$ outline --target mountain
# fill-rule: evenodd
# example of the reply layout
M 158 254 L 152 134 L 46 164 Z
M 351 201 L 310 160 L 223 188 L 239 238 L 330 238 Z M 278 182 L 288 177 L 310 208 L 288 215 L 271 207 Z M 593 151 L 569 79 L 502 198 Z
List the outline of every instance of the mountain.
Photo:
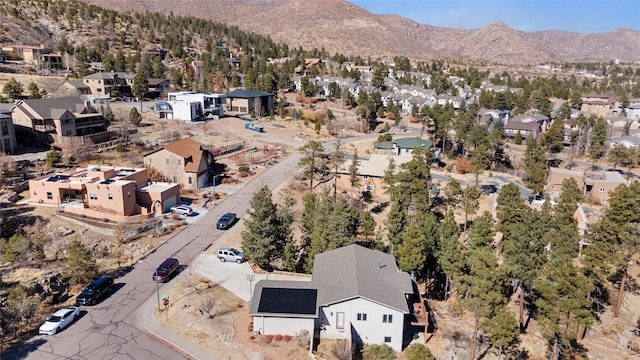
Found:
M 147 0 L 132 1 L 112 0 L 82 0 L 88 3 L 121 11 L 156 12 L 175 15 L 200 17 L 238 27 L 244 30 L 270 36 L 274 41 L 287 43 L 291 47 L 324 48 L 332 53 L 378 57 L 382 56 L 405 55 L 419 59 L 440 58 L 460 59 L 508 64 L 528 64 L 548 62 L 584 62 L 607 61 L 617 58 L 630 61 L 640 60 L 640 32 L 627 29 L 604 33 L 586 34 L 555 30 L 531 32 L 517 31 L 502 23 L 495 23 L 475 30 L 442 28 L 420 23 L 395 15 L 376 15 L 344 0 Z

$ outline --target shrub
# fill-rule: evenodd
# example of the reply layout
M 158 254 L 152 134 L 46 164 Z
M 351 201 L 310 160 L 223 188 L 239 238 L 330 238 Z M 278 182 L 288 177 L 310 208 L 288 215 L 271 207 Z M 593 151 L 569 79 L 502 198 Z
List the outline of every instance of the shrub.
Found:
M 422 344 L 414 343 L 405 349 L 404 353 L 406 360 L 433 360 L 434 357 L 428 348 Z
M 395 360 L 396 356 L 395 351 L 389 346 L 385 344 L 381 345 L 365 345 L 363 352 L 363 360 Z
M 283 337 L 281 334 L 276 334 L 273 339 L 277 342 L 282 341 Z
M 271 343 L 273 340 L 274 336 L 272 335 L 265 335 L 264 334 L 263 339 L 266 343 Z
M 292 336 L 290 335 L 284 335 L 283 337 L 283 341 L 288 342 L 290 342 L 292 340 Z
M 240 165 L 238 171 L 241 172 L 249 172 L 250 170 L 249 166 L 245 165 Z
M 302 330 L 297 334 L 296 339 L 296 341 L 299 346 L 306 349 L 309 347 L 310 341 L 310 333 L 306 330 Z
M 472 170 L 472 165 L 470 161 L 466 158 L 462 157 L 458 157 L 455 162 L 455 164 L 456 172 L 460 174 L 466 174 L 471 172 Z

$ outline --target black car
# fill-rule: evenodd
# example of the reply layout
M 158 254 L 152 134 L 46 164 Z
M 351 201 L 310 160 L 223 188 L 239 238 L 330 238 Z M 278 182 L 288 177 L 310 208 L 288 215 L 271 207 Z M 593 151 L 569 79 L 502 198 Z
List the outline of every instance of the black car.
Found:
M 222 215 L 220 219 L 218 221 L 216 225 L 217 229 L 225 230 L 231 227 L 235 222 L 237 217 L 235 213 L 227 213 L 223 215 Z
M 83 289 L 81 293 L 77 296 L 76 301 L 76 305 L 92 305 L 96 304 L 99 300 L 107 295 L 112 292 L 114 282 L 112 277 L 108 276 L 102 276 L 94 281 Z

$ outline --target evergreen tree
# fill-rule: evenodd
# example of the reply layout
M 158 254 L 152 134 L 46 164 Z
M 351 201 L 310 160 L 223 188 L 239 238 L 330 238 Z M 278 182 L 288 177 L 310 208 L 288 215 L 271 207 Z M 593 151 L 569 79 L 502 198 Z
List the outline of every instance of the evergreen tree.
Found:
M 38 99 L 42 98 L 42 95 L 38 86 L 35 82 L 30 82 L 27 88 L 27 89 L 29 93 L 29 99 Z
M 326 155 L 324 151 L 324 147 L 320 141 L 312 140 L 300 148 L 300 150 L 303 154 L 303 156 L 298 163 L 302 170 L 305 178 L 310 181 L 310 190 L 313 190 L 313 180 L 316 175 L 321 172 L 325 161 Z
M 476 186 L 469 185 L 464 188 L 462 193 L 461 202 L 462 207 L 465 213 L 465 222 L 463 226 L 465 232 L 467 227 L 468 217 L 470 214 L 472 215 L 476 213 L 479 208 L 479 199 L 482 193 Z
M 390 193 L 392 201 L 401 203 L 399 205 L 407 208 L 412 204 L 419 213 L 425 213 L 430 209 L 431 203 L 429 194 L 431 179 L 430 167 L 433 160 L 433 155 L 429 150 L 418 148 L 414 148 L 412 154 L 412 160 L 400 165 L 400 171 L 393 176 L 393 186 L 387 183 L 389 187 L 388 192 Z
M 473 171 L 475 175 L 475 184 L 477 187 L 479 176 L 486 170 L 488 170 L 491 163 L 491 156 L 490 158 L 489 150 L 485 144 L 481 144 L 473 150 L 471 154 L 470 161 L 472 165 Z
M 139 99 L 140 103 L 140 113 L 144 112 L 142 106 L 144 98 L 148 92 L 149 88 L 148 80 L 148 76 L 146 72 L 138 72 L 134 78 L 134 82 L 132 87 L 132 91 L 133 95 Z
M 65 264 L 65 268 L 69 273 L 70 281 L 74 283 L 81 283 L 94 276 L 97 269 L 95 260 L 91 251 L 83 244 L 78 240 L 72 241 L 67 249 L 68 257 L 64 260 Z
M 605 120 L 601 118 L 597 118 L 593 124 L 590 136 L 590 141 L 588 153 L 594 164 L 601 158 L 604 152 L 604 144 L 606 140 L 608 131 L 607 130 L 607 124 Z
M 517 145 L 521 145 L 523 141 L 522 135 L 519 129 L 518 131 L 514 137 L 514 143 Z
M 463 189 L 459 181 L 453 178 L 452 178 L 445 187 L 444 192 L 446 200 L 447 212 L 451 211 L 455 211 L 455 210 L 459 205 L 462 201 L 463 193 Z
M 415 271 L 419 273 L 424 269 L 426 260 L 426 240 L 423 233 L 420 232 L 418 225 L 412 222 L 402 236 L 402 241 L 398 246 L 397 251 L 398 265 L 401 270 L 406 272 Z
M 631 150 L 627 147 L 621 144 L 614 145 L 609 151 L 608 156 L 609 160 L 614 162 L 613 170 L 615 170 L 618 164 L 625 166 L 630 165 L 633 161 L 631 154 Z
M 24 90 L 22 83 L 18 82 L 13 76 L 3 87 L 3 93 L 7 95 L 10 99 L 15 99 L 19 98 L 22 94 Z
M 58 166 L 60 163 L 62 159 L 60 152 L 57 151 L 55 147 L 51 146 L 50 149 L 45 158 L 45 163 L 48 167 L 52 168 Z
M 542 194 L 548 171 L 547 166 L 547 157 L 543 147 L 533 138 L 527 138 L 527 147 L 525 153 L 525 164 L 528 176 L 526 182 L 528 187 L 537 194 Z
M 132 107 L 129 113 L 129 119 L 132 124 L 137 127 L 141 122 L 142 121 L 142 117 L 135 107 Z
M 255 193 L 251 201 L 251 210 L 248 211 L 249 218 L 245 223 L 245 229 L 242 233 L 242 249 L 248 259 L 252 261 L 263 269 L 268 269 L 272 261 L 283 258 L 285 248 L 287 244 L 291 242 L 291 231 L 287 225 L 288 222 L 284 219 L 278 210 L 277 205 L 273 203 L 271 191 L 265 186 Z
M 409 221 L 407 213 L 407 209 L 401 206 L 400 202 L 393 202 L 390 209 L 385 222 L 385 227 L 386 225 L 389 240 L 394 246 L 398 246 L 402 241 L 402 236 L 408 225 Z
M 445 217 L 438 229 L 438 250 L 437 257 L 439 265 L 446 277 L 445 292 L 447 298 L 454 287 L 454 282 L 461 273 L 464 265 L 464 261 L 459 240 L 460 232 L 459 227 L 454 218 L 453 212 L 449 212 Z
M 353 147 L 352 159 L 349 168 L 349 181 L 351 188 L 351 197 L 353 200 L 353 188 L 360 186 L 359 170 L 360 160 L 359 162 L 357 148 Z
M 577 331 L 582 327 L 588 327 L 593 323 L 594 319 L 591 309 L 592 303 L 588 296 L 595 289 L 588 279 L 573 263 L 572 259 L 568 257 L 553 257 L 545 264 L 540 278 L 536 283 L 536 288 L 540 295 L 535 302 L 537 309 L 537 319 L 544 337 L 550 342 L 552 351 L 551 358 L 555 360 L 559 358 L 560 346 L 571 346 L 571 341 L 579 340 Z

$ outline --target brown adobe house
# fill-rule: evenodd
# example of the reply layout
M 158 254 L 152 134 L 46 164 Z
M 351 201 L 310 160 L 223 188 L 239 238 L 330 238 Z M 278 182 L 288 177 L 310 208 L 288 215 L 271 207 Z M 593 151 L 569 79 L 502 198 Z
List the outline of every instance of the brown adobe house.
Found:
M 630 182 L 624 178 L 621 174 L 615 171 L 581 171 L 550 167 L 549 174 L 547 181 L 548 190 L 552 198 L 557 198 L 560 194 L 563 180 L 569 178 L 574 179 L 580 188 L 584 197 L 588 200 L 603 205 L 608 205 L 609 193 L 617 187 L 623 184 L 628 185 Z
M 144 158 L 144 164 L 154 168 L 163 174 L 163 175 L 169 182 L 178 183 L 185 189 L 197 191 L 206 186 L 209 180 L 210 171 L 210 166 L 213 162 L 213 157 L 210 151 L 204 148 L 202 144 L 190 138 L 184 138 L 145 155 Z
M 180 197 L 180 188 L 179 184 L 161 183 L 149 183 L 146 168 L 131 168 L 91 165 L 84 168 L 78 168 L 72 171 L 49 174 L 29 181 L 30 201 L 35 204 L 44 204 L 57 205 L 66 213 L 119 222 L 135 222 L 151 218 L 156 214 L 169 212 L 171 207 L 179 203 Z

